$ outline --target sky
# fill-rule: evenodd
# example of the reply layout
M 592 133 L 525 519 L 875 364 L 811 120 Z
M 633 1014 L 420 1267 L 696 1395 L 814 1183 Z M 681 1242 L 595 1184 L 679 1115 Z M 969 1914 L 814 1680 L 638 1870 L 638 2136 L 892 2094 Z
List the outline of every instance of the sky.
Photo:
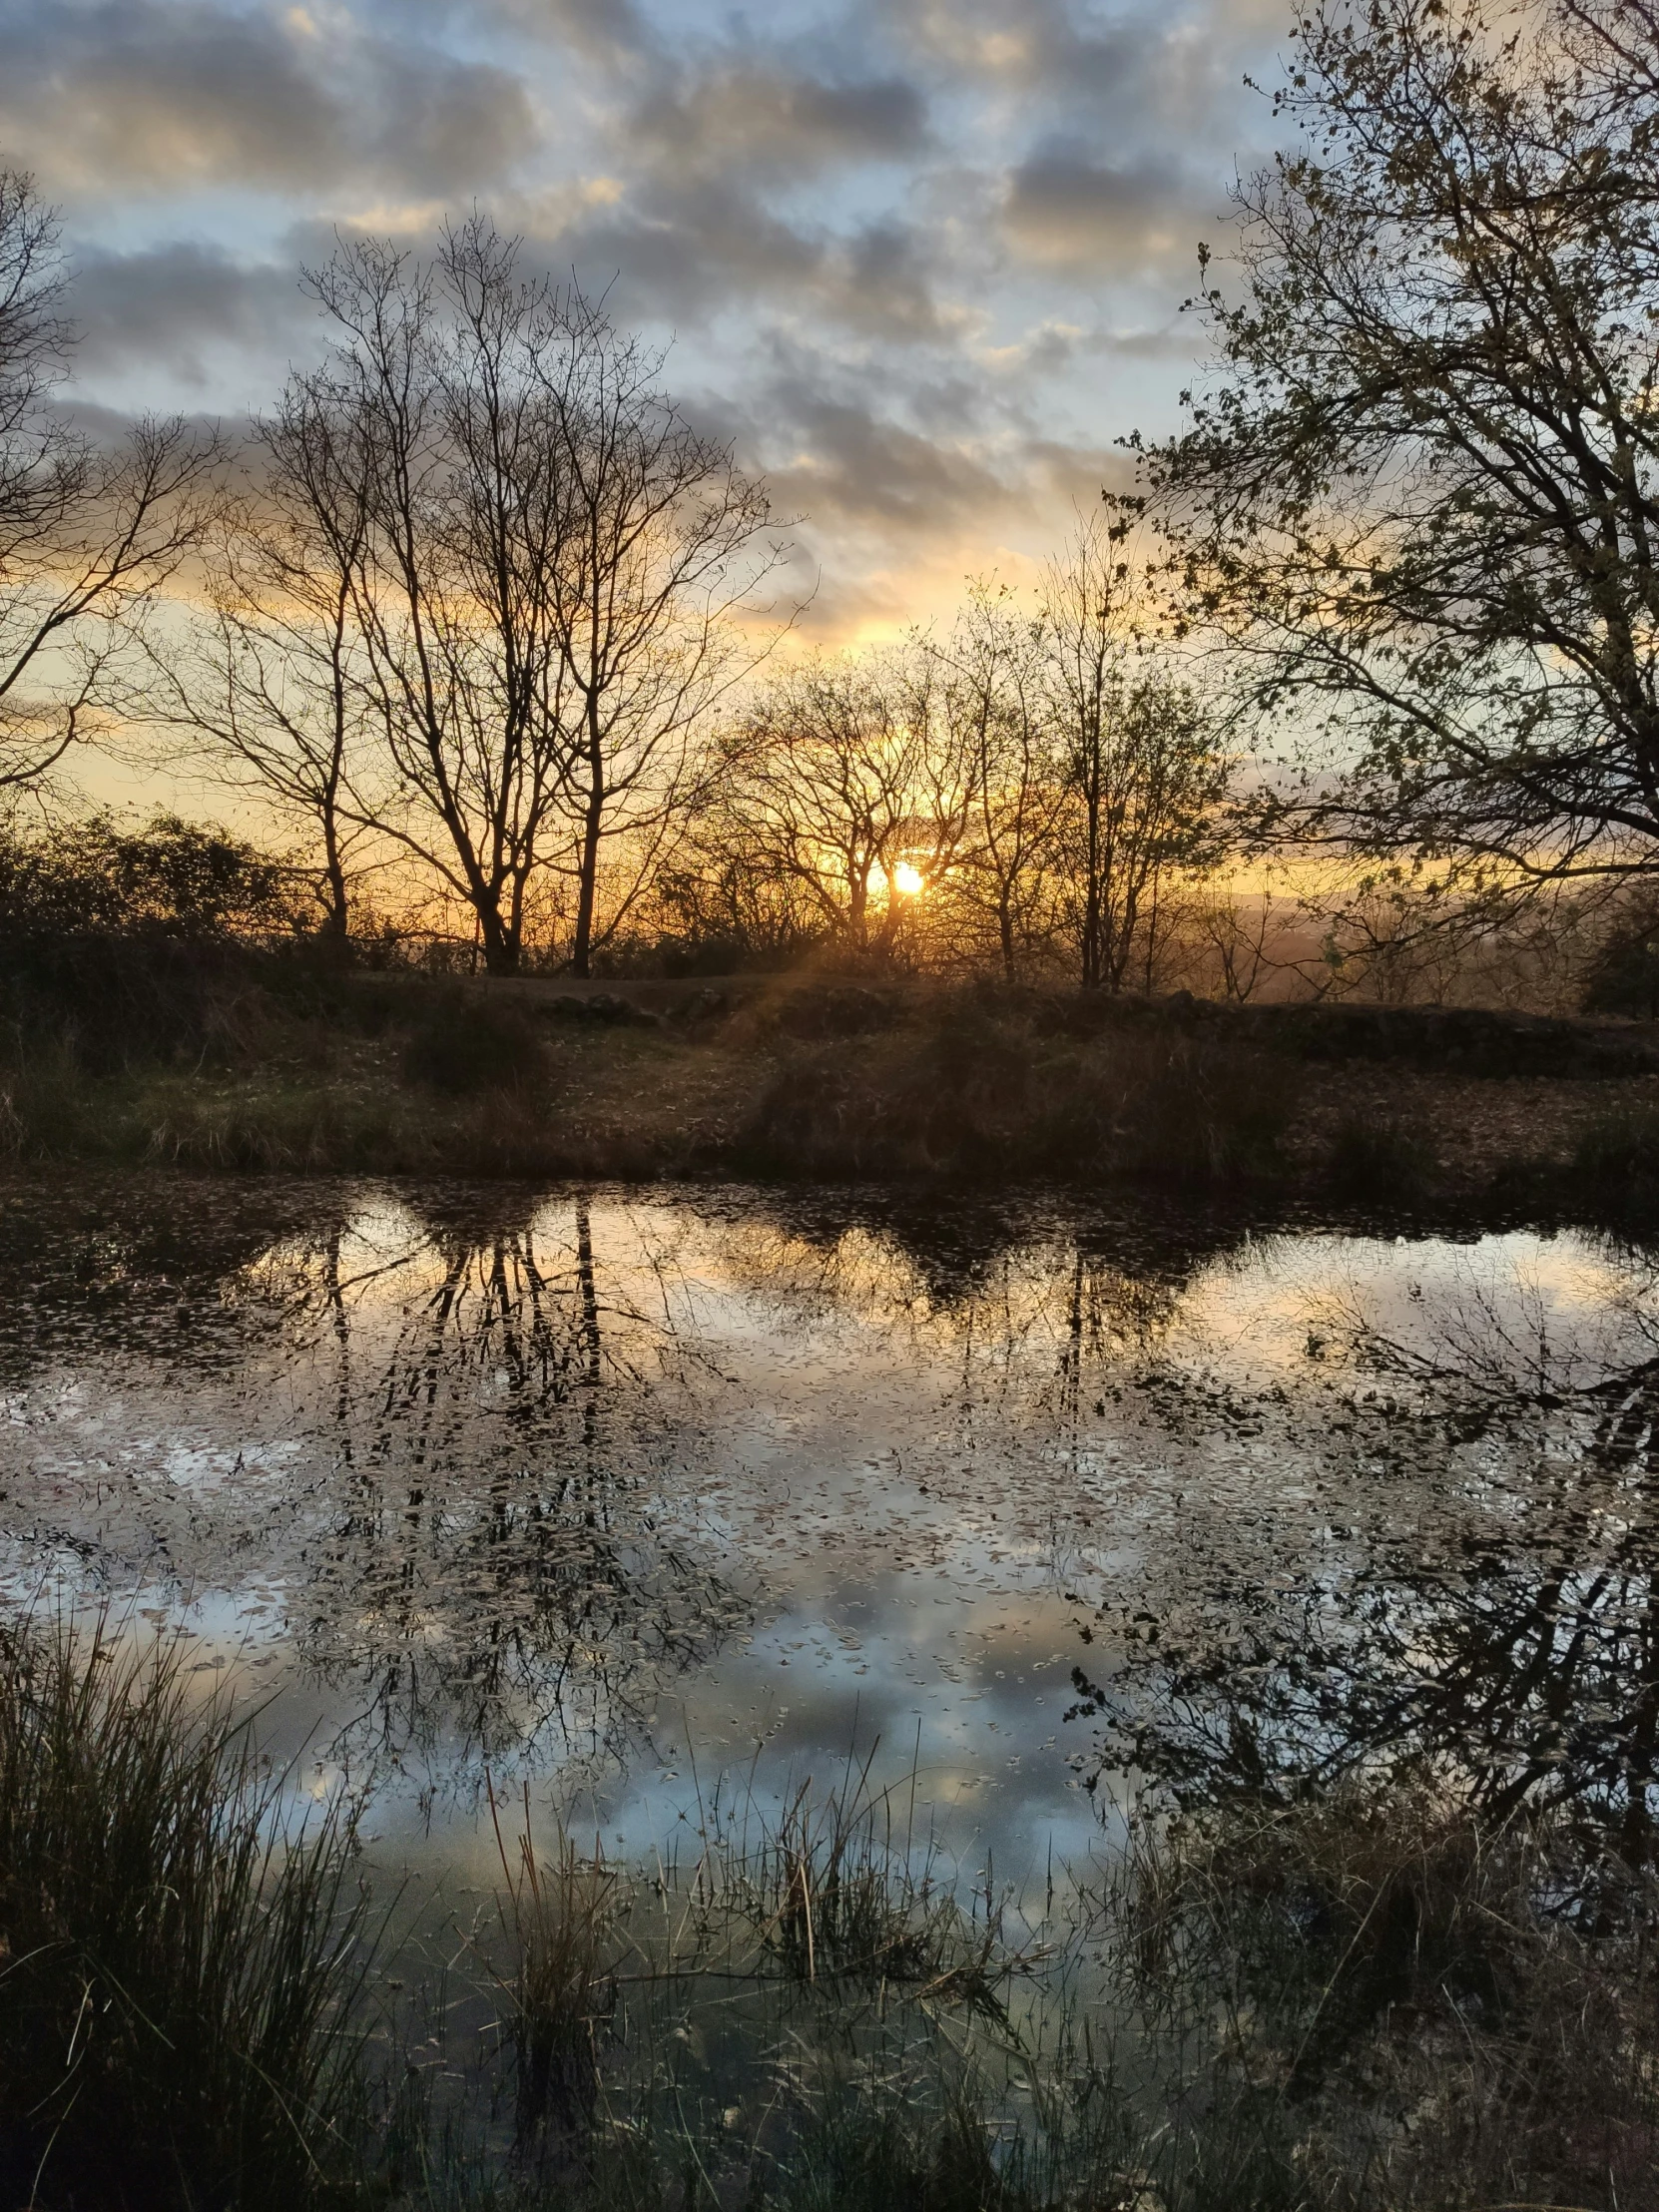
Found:
M 608 293 L 616 316 L 672 346 L 664 378 L 694 418 L 729 437 L 795 525 L 796 584 L 814 592 L 806 629 L 825 643 L 855 643 L 943 613 L 971 573 L 1025 581 L 1104 485 L 1127 480 L 1122 435 L 1172 428 L 1204 334 L 1179 305 L 1195 285 L 1197 241 L 1224 239 L 1228 185 L 1264 158 L 1273 131 L 1268 102 L 1242 79 L 1276 80 L 1288 19 L 1280 0 L 792 0 L 747 12 L 683 0 L 0 0 L 0 161 L 29 168 L 61 215 L 73 267 L 81 396 L 105 407 L 245 416 L 271 402 L 288 365 L 316 358 L 323 334 L 298 273 L 327 260 L 336 237 L 370 230 L 421 252 L 444 218 L 481 207 L 522 240 L 527 264 Z

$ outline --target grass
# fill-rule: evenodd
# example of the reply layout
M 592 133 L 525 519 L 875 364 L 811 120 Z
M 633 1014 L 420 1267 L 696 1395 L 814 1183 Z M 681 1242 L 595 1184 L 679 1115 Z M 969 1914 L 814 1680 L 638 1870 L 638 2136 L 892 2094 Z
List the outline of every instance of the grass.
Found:
M 1494 1824 L 1427 1777 L 1350 1783 L 1325 1797 L 1136 1821 L 1127 1853 L 1100 1883 L 1016 1913 L 988 1870 L 964 1888 L 895 1790 L 850 1760 L 826 1791 L 804 1782 L 776 1809 L 716 1792 L 667 1861 L 621 1867 L 557 1829 L 538 1847 L 529 1804 L 492 1807 L 501 1868 L 496 1920 L 459 1948 L 500 2007 L 494 2032 L 451 2039 L 455 1989 L 441 1976 L 395 2027 L 377 1996 L 345 1822 L 285 1823 L 286 1792 L 224 1697 L 194 1698 L 177 1645 L 135 1650 L 104 1628 L 7 1632 L 0 1663 L 0 2170 L 9 2203 L 61 2209 L 375 2206 L 387 2212 L 1412 2212 L 1509 2204 L 1642 2212 L 1659 2200 L 1659 2064 L 1651 1876 L 1584 1861 L 1573 1833 L 1544 1818 Z
M 600 2084 L 600 2039 L 616 2009 L 616 1985 L 605 1956 L 618 1907 L 620 1875 L 606 1865 L 597 1844 L 591 1859 L 582 1856 L 572 1836 L 560 1829 L 550 1858 L 543 1858 L 535 1847 L 529 1793 L 525 1786 L 522 1827 L 509 1851 L 492 1789 L 489 1806 L 504 1879 L 498 1905 L 513 1965 L 500 1984 L 505 2001 L 505 2038 L 513 2058 L 515 2121 L 521 2151 L 553 2129 L 565 2135 L 592 2125 Z
M 1501 1205 L 1635 1220 L 1659 1206 L 1659 1115 L 1619 1105 L 1629 1086 L 1572 1082 L 1520 1121 L 1446 1094 L 1458 1126 L 1406 1128 L 1392 1109 L 1386 1067 L 1377 1064 L 1374 1103 L 1297 1055 L 1297 1025 L 1171 1002 L 976 984 L 873 984 L 785 976 L 664 999 L 660 1014 L 542 986 L 378 972 L 274 953 L 121 943 L 106 975 L 97 946 L 35 968 L 0 1032 L 0 1159 L 161 1164 L 199 1172 L 353 1173 L 604 1180 L 700 1179 L 984 1184 L 1036 1178 L 1079 1187 L 1128 1182 L 1196 1190 L 1255 1189 L 1359 1203 L 1454 1204 L 1484 1194 Z M 1324 1101 L 1335 1080 L 1344 1113 L 1329 1135 Z M 1432 1096 L 1415 1109 L 1431 1125 Z
M 0 2169 L 8 2203 L 139 2211 L 182 2204 L 295 2208 L 335 2201 L 353 2165 L 359 2079 L 350 2019 L 361 1973 L 360 1907 L 352 1886 L 350 1824 L 324 1814 L 302 1832 L 284 1816 L 285 1780 L 261 1762 L 246 1726 L 221 1695 L 196 1703 L 174 1646 L 136 1654 L 102 1625 L 88 1631 L 9 1629 L 0 1640 Z

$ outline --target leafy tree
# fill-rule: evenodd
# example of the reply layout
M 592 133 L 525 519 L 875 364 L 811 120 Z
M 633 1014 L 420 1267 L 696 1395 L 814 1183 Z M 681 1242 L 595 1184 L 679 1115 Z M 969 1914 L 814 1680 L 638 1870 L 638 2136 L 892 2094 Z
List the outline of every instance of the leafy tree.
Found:
M 1062 871 L 1073 915 L 1082 986 L 1121 990 L 1137 971 L 1150 988 L 1171 881 L 1213 867 L 1225 848 L 1228 833 L 1223 812 L 1233 765 L 1194 685 L 1154 652 L 1142 632 L 1144 583 L 1123 556 L 1124 529 L 1092 516 L 1080 526 L 1066 552 L 1049 566 L 1043 593 L 1043 630 L 1050 718 L 1061 755 L 1065 810 L 1059 825 Z
M 1182 435 L 1150 452 L 1152 487 L 1168 513 L 1198 605 L 1234 651 L 1250 699 L 1286 717 L 1303 771 L 1273 797 L 1278 828 L 1408 862 L 1438 861 L 1521 882 L 1654 866 L 1659 841 L 1659 18 L 1650 0 L 1560 0 L 1495 19 L 1474 0 L 1326 0 L 1298 14 L 1295 58 L 1274 103 L 1291 148 L 1240 189 L 1231 285 L 1209 278 L 1199 306 L 1219 342 L 1221 365 Z

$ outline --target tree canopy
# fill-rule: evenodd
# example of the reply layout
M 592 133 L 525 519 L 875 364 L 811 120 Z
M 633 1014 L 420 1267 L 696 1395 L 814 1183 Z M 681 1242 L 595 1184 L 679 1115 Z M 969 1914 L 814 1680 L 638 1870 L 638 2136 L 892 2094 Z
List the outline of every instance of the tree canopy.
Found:
M 1220 372 L 1194 399 L 1187 430 L 1150 453 L 1151 486 L 1174 533 L 1196 610 L 1232 651 L 1250 702 L 1283 715 L 1307 773 L 1277 796 L 1280 825 L 1370 855 L 1444 861 L 1530 881 L 1659 866 L 1659 16 L 1647 0 L 1564 0 L 1498 17 L 1471 0 L 1333 0 L 1298 12 L 1293 58 L 1274 106 L 1292 144 L 1268 170 L 1241 184 L 1232 270 L 1206 256 L 1201 309 L 1220 344 Z

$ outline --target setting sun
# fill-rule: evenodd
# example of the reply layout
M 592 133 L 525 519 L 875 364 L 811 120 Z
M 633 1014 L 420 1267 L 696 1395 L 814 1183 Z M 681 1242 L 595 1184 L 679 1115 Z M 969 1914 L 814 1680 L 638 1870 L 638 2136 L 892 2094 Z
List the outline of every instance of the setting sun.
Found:
M 921 872 L 909 862 L 900 860 L 896 864 L 893 871 L 893 887 L 899 894 L 908 896 L 919 895 L 925 887 L 925 879 Z

